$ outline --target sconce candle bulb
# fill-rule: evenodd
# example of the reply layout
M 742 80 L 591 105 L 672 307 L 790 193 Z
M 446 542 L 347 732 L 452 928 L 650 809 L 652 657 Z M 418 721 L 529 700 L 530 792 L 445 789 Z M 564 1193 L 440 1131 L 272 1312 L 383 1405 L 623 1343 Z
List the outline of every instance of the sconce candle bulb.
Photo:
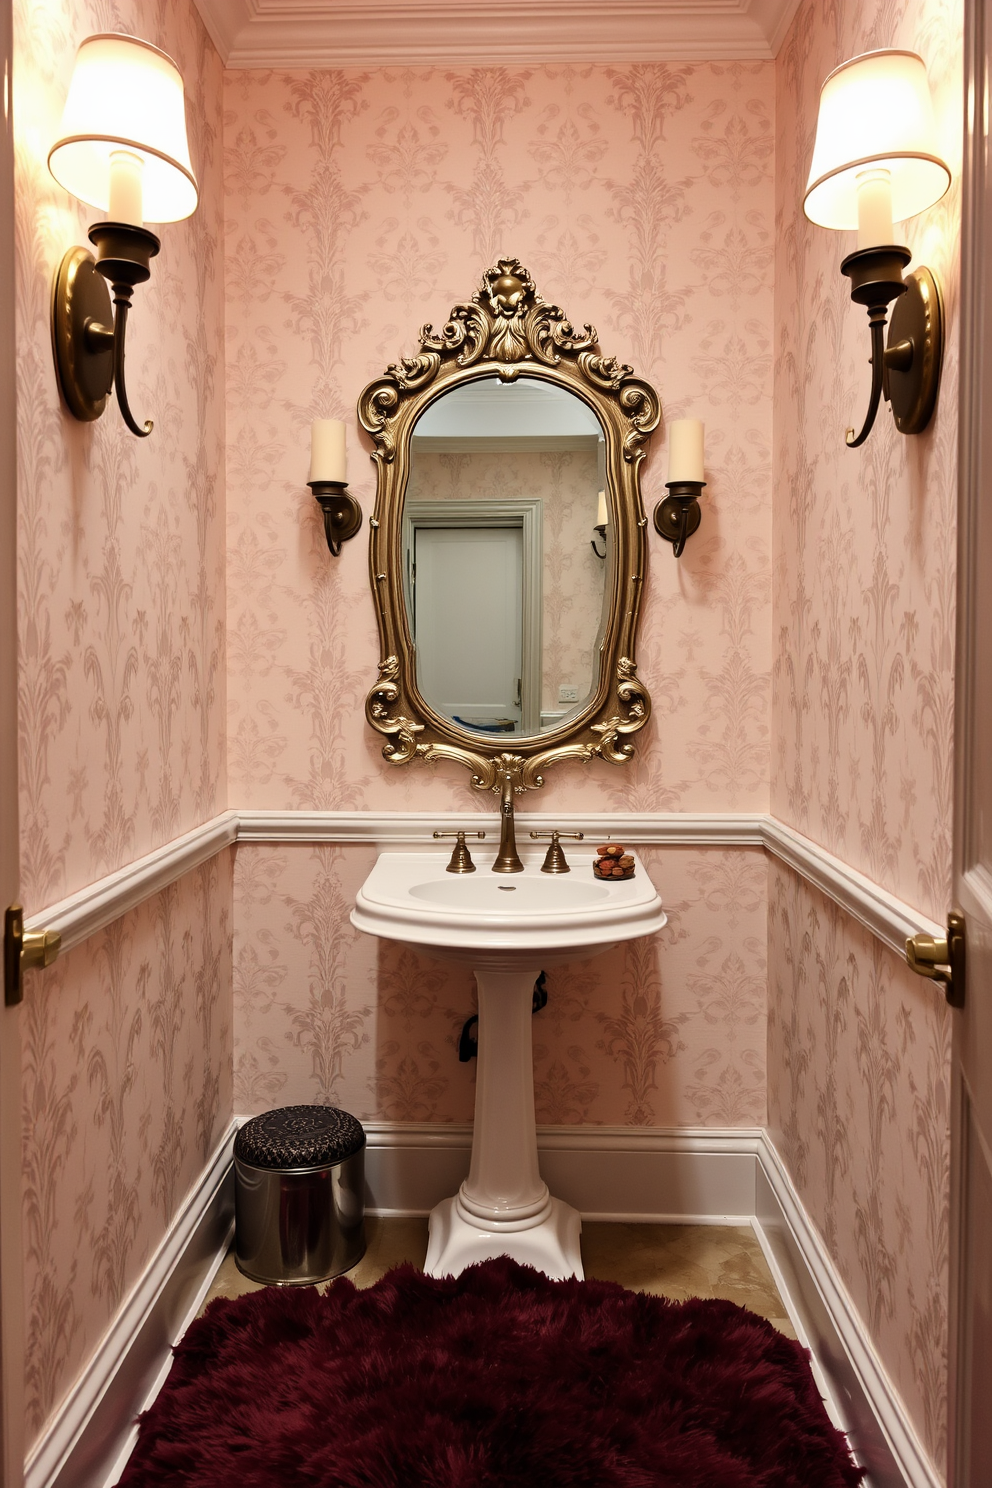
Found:
M 857 174 L 858 250 L 894 243 L 894 232 L 892 214 L 891 174 L 885 167 L 874 167 Z
M 669 444 L 669 478 L 665 485 L 670 494 L 654 508 L 654 524 L 658 534 L 673 544 L 674 556 L 681 557 L 687 539 L 698 529 L 701 519 L 699 497 L 704 485 L 704 423 L 694 419 L 672 420 L 668 428 Z
M 311 423 L 311 457 L 309 482 L 317 481 L 347 483 L 346 429 L 343 421 L 334 419 L 317 419 Z
M 108 216 L 110 221 L 141 227 L 143 223 L 143 161 L 131 151 L 117 150 L 110 155 L 110 171 Z

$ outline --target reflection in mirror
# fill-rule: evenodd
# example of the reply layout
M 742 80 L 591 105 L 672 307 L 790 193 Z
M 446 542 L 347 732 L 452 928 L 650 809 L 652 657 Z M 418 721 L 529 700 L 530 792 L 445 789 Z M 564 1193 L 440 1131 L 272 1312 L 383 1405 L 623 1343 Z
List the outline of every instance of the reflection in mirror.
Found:
M 403 523 L 404 588 L 408 619 L 416 650 L 417 687 L 425 703 L 453 723 L 493 739 L 536 736 L 558 727 L 585 707 L 597 686 L 612 547 L 610 526 L 606 528 L 607 562 L 598 557 L 590 541 L 602 516 L 601 494 L 606 486 L 604 433 L 597 417 L 582 399 L 557 385 L 529 377 L 505 383 L 494 377 L 463 384 L 431 403 L 414 427 Z

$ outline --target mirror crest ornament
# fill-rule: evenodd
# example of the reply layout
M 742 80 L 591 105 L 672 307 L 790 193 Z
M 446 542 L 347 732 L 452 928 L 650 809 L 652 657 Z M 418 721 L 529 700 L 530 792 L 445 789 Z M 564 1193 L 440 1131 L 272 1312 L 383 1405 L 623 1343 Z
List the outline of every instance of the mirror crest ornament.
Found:
M 639 466 L 661 414 L 657 393 L 616 358 L 601 355 L 595 329 L 587 324 L 578 332 L 560 309 L 542 300 L 528 271 L 515 259 L 500 259 L 486 274 L 471 301 L 455 305 L 439 334 L 428 324 L 421 330 L 419 355 L 403 358 L 365 388 L 357 405 L 361 423 L 374 442 L 378 477 L 375 513 L 371 520 L 370 571 L 382 649 L 378 681 L 367 696 L 366 717 L 372 728 L 387 737 L 382 753 L 389 763 L 449 759 L 470 769 L 474 788 L 500 790 L 509 776 L 516 792 L 543 786 L 543 771 L 554 762 L 599 758 L 623 765 L 635 754 L 631 737 L 649 721 L 651 700 L 636 674 L 635 643 L 646 556 L 645 519 L 639 488 Z M 607 489 L 613 545 L 598 681 L 584 709 L 543 734 L 513 738 L 513 751 L 490 750 L 476 732 L 459 726 L 426 704 L 417 687 L 415 656 L 403 593 L 402 533 L 404 500 L 410 473 L 412 429 L 427 407 L 453 388 L 484 378 L 513 382 L 522 376 L 558 386 L 579 397 L 598 416 L 606 442 Z

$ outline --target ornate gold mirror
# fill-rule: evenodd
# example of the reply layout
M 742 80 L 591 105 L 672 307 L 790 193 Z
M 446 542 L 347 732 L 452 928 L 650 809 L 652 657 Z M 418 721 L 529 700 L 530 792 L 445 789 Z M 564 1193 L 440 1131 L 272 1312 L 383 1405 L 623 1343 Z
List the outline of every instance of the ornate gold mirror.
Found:
M 386 737 L 382 755 L 392 763 L 446 757 L 470 768 L 477 789 L 499 789 L 510 775 L 516 791 L 542 786 L 545 767 L 558 760 L 599 757 L 621 764 L 634 754 L 631 737 L 649 719 L 650 701 L 636 676 L 635 640 L 647 545 L 637 470 L 661 411 L 656 393 L 626 366 L 601 355 L 592 326 L 576 331 L 560 309 L 542 301 L 526 268 L 507 258 L 488 270 L 473 300 L 455 306 L 441 333 L 422 329 L 420 354 L 391 365 L 361 396 L 358 416 L 374 442 L 379 481 L 369 555 L 383 657 L 365 710 L 370 725 Z

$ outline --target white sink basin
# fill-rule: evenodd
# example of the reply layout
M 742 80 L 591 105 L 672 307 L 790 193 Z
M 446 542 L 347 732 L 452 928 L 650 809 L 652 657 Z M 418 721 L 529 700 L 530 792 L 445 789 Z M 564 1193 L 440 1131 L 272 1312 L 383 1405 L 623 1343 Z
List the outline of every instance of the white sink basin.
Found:
M 550 1195 L 539 1171 L 535 1127 L 531 1023 L 534 981 L 544 966 L 598 955 L 622 941 L 659 931 L 667 922 L 660 899 L 643 867 L 629 880 L 607 882 L 594 879 L 588 853 L 567 875 L 542 874 L 540 854 L 514 875 L 496 875 L 484 860 L 471 875 L 447 874 L 447 854 L 383 853 L 357 896 L 351 923 L 366 933 L 423 946 L 428 954 L 470 962 L 478 987 L 478 1062 L 471 1167 L 456 1196 L 440 1202 L 431 1213 L 426 1271 L 433 1275 L 459 1274 L 468 1264 L 505 1253 L 554 1277 L 582 1276 L 579 1213 Z
M 440 953 L 476 962 L 480 950 L 549 963 L 600 953 L 620 941 L 652 933 L 667 923 L 660 899 L 643 868 L 631 880 L 608 882 L 594 879 L 588 855 L 567 874 L 551 876 L 540 871 L 543 854 L 536 855 L 521 874 L 496 875 L 484 861 L 472 875 L 446 873 L 447 854 L 383 853 L 357 896 L 351 922 L 360 930 L 378 936 L 436 948 Z

